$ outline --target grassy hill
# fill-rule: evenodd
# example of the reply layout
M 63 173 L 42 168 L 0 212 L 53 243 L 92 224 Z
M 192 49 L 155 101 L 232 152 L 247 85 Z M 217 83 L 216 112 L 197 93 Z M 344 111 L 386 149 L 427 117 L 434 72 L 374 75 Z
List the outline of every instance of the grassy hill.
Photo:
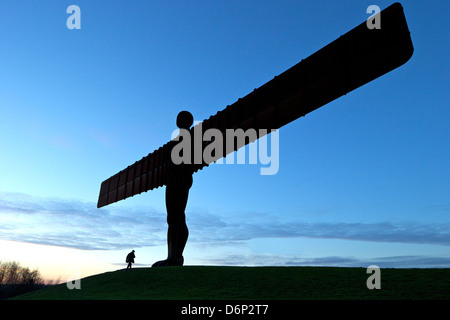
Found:
M 146 268 L 136 268 L 131 272 L 120 270 L 88 277 L 81 279 L 81 290 L 70 290 L 63 284 L 15 297 L 16 300 L 64 300 L 121 299 L 186 300 L 241 300 L 274 300 L 325 299 L 450 299 L 450 269 L 381 269 L 381 289 L 368 290 L 366 283 L 369 276 L 364 268 L 306 267 L 224 267 L 202 266 L 185 266 L 183 267 Z

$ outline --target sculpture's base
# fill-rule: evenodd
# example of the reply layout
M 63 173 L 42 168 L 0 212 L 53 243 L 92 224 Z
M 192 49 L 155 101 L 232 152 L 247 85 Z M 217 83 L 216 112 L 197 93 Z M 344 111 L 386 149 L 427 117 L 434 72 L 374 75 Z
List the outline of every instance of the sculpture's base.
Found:
M 172 266 L 183 266 L 184 262 L 184 258 L 182 256 L 181 258 L 169 259 L 158 261 L 153 264 L 152 267 Z

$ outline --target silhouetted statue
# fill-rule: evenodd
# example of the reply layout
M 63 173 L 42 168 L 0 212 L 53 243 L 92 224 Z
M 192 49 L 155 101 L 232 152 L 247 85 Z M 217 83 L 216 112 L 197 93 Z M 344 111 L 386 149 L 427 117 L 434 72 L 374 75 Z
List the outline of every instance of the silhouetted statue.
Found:
M 135 253 L 134 255 L 135 250 L 131 250 L 133 251 L 129 253 L 126 258 L 126 263 L 128 263 L 126 270 L 127 272 L 128 270 L 129 268 L 131 272 L 132 264 L 133 262 L 134 264 Z
M 171 158 L 169 164 L 168 177 L 166 187 L 165 199 L 167 212 L 168 234 L 167 232 L 168 255 L 167 259 L 154 263 L 151 267 L 170 266 L 182 266 L 184 262 L 183 253 L 188 237 L 188 230 L 185 217 L 185 210 L 187 203 L 189 191 L 193 182 L 193 165 L 183 163 L 176 165 Z M 193 117 L 191 113 L 187 111 L 181 111 L 178 115 L 176 121 L 178 128 L 189 130 L 193 123 Z
M 366 20 L 345 34 L 266 83 L 218 112 L 202 122 L 200 135 L 210 129 L 217 129 L 223 139 L 229 129 L 245 131 L 251 129 L 258 131 L 257 140 L 270 131 L 278 129 L 383 75 L 397 68 L 407 62 L 413 54 L 414 49 L 401 4 L 395 3 L 375 15 L 382 18 L 381 29 L 371 28 Z M 189 191 L 192 184 L 192 174 L 214 162 L 214 157 L 203 158 L 201 163 L 175 165 L 170 154 L 177 142 L 172 140 L 105 180 L 101 184 L 97 207 L 100 208 L 125 199 L 166 185 L 166 200 L 168 231 L 167 239 L 168 247 L 168 256 L 166 260 L 156 262 L 153 266 L 180 266 L 184 264 L 183 253 L 188 236 L 188 230 L 185 220 L 185 212 Z M 189 112 L 183 111 L 177 116 L 177 124 L 179 128 L 189 129 L 193 123 L 193 117 Z M 201 156 L 208 146 L 210 152 L 213 139 L 202 141 L 198 151 Z M 224 152 L 217 155 L 224 157 L 243 146 L 233 142 L 234 148 L 225 147 Z M 253 141 L 247 136 L 244 145 Z

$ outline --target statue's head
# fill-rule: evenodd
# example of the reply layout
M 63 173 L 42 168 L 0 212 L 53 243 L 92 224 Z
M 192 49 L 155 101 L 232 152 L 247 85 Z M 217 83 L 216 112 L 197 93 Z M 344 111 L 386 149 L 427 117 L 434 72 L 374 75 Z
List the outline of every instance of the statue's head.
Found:
M 182 111 L 178 114 L 176 122 L 178 128 L 183 129 L 188 129 L 192 126 L 193 122 L 193 117 L 191 113 L 187 111 Z

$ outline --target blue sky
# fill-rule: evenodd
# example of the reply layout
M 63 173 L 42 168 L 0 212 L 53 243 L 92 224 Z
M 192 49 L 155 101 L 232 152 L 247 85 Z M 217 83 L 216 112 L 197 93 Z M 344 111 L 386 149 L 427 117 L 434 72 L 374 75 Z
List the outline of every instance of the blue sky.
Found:
M 337 38 L 368 18 L 367 7 L 374 3 L 384 10 L 392 1 L 131 1 L 5 1 L 0 2 L 0 241 L 0 260 L 17 259 L 45 268 L 44 262 L 27 258 L 35 248 L 32 244 L 78 250 L 79 256 L 97 254 L 101 262 L 96 272 L 117 267 L 125 252 L 135 248 L 143 266 L 165 257 L 165 220 L 164 187 L 100 209 L 96 205 L 100 184 L 104 180 L 170 140 L 178 112 L 187 108 L 198 122 L 224 108 Z M 415 50 L 413 57 L 403 66 L 288 125 L 279 130 L 279 172 L 272 176 L 259 175 L 261 164 L 213 165 L 195 175 L 187 210 L 190 237 L 185 254 L 186 264 L 281 265 L 315 265 L 419 267 L 450 267 L 450 201 L 449 62 L 448 1 L 405 1 L 403 4 Z M 66 8 L 73 3 L 81 8 L 81 30 L 68 30 Z M 7 249 L 19 243 L 31 245 L 21 247 L 20 256 Z

